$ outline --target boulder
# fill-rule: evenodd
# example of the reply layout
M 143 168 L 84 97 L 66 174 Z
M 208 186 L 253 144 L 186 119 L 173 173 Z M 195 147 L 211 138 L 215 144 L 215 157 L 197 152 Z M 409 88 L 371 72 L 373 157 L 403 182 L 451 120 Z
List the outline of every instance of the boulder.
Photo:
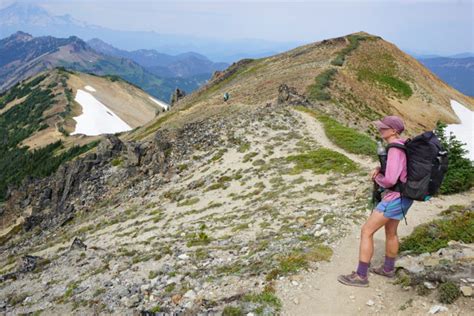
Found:
M 87 246 L 82 240 L 77 237 L 75 237 L 70 247 L 70 250 L 74 250 L 78 249 L 79 250 L 87 250 Z
M 97 153 L 102 156 L 107 157 L 111 157 L 116 153 L 121 151 L 123 147 L 123 143 L 122 142 L 116 135 L 112 134 L 107 134 L 104 139 L 100 142 L 97 148 Z
M 300 105 L 309 105 L 310 103 L 306 97 L 302 95 L 298 94 L 297 90 L 293 87 L 289 87 L 289 86 L 285 84 L 281 84 L 278 89 L 278 93 L 277 102 L 279 104 Z
M 127 155 L 127 165 L 130 166 L 139 166 L 140 162 L 143 152 L 141 145 L 141 144 L 133 142 L 128 142 L 130 143 L 126 143 Z
M 176 88 L 172 95 L 170 102 L 170 105 L 173 106 L 181 99 L 185 97 L 186 96 L 186 92 L 185 91 L 178 88 Z
M 38 263 L 42 258 L 38 256 L 26 255 L 25 255 L 18 260 L 17 265 L 17 272 L 24 273 L 28 272 L 32 272 L 37 267 Z

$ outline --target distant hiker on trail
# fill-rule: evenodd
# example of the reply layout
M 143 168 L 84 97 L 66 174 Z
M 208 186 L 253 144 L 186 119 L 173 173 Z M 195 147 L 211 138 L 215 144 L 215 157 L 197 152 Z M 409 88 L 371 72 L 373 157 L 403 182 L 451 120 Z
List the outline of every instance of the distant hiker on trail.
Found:
M 340 275 L 337 280 L 346 285 L 362 287 L 366 287 L 369 285 L 368 276 L 368 271 L 374 250 L 374 245 L 373 236 L 381 227 L 385 227 L 385 261 L 383 266 L 369 269 L 372 272 L 390 278 L 395 275 L 395 259 L 398 253 L 399 243 L 397 233 L 398 224 L 405 215 L 413 203 L 413 199 L 403 196 L 394 187 L 400 182 L 407 183 L 407 157 L 405 151 L 400 148 L 396 148 L 397 144 L 404 145 L 406 140 L 401 138 L 400 135 L 404 130 L 404 124 L 400 117 L 394 116 L 387 116 L 380 120 L 374 122 L 377 127 L 382 138 L 392 147 L 388 152 L 386 159 L 385 171 L 378 166 L 372 173 L 372 180 L 376 182 L 380 187 L 384 188 L 382 200 L 378 203 L 370 216 L 366 222 L 362 227 L 359 251 L 359 263 L 356 271 L 346 275 Z

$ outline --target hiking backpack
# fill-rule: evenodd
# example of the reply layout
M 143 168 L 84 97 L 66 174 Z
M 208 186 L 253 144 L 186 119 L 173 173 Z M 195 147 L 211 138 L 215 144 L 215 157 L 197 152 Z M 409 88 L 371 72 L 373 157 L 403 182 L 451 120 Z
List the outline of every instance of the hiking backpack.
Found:
M 399 180 L 392 190 L 400 192 L 401 196 L 420 201 L 427 201 L 438 192 L 448 168 L 448 158 L 447 154 L 436 135 L 431 131 L 427 131 L 411 139 L 407 139 L 404 145 L 395 143 L 388 144 L 387 151 L 391 148 L 399 148 L 405 151 L 407 159 L 407 180 L 404 184 Z

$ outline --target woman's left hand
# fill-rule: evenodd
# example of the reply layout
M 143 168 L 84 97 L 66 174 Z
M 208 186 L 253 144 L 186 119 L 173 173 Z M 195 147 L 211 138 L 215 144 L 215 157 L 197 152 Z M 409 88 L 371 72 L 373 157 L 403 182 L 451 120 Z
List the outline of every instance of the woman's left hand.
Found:
M 373 171 L 371 177 L 372 180 L 374 180 L 376 176 L 380 173 L 380 167 L 376 167 Z

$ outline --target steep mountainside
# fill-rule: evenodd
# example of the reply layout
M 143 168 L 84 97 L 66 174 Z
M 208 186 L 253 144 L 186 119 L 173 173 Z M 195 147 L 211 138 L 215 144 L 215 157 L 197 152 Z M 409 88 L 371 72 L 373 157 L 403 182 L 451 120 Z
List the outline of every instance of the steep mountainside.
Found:
M 155 97 L 168 101 L 173 91 L 178 87 L 187 91 L 192 91 L 204 83 L 206 79 L 200 77 L 187 79 L 183 78 L 163 78 L 148 71 L 135 62 L 127 58 L 110 56 L 99 53 L 92 49 L 89 45 L 79 38 L 74 36 L 67 38 L 57 38 L 49 36 L 35 37 L 23 32 L 18 32 L 0 41 L 0 91 L 4 91 L 18 82 L 47 69 L 51 69 L 59 66 L 74 70 L 101 75 L 116 75 L 140 87 Z
M 299 286 L 293 275 L 304 269 L 317 270 L 321 261 L 329 261 L 337 242 L 370 214 L 371 171 L 377 164 L 374 155 L 376 147 L 370 121 L 388 113 L 401 114 L 408 124 L 408 136 L 424 128 L 432 128 L 437 120 L 454 123 L 458 120 L 448 103 L 452 98 L 472 109 L 472 100 L 445 84 L 416 61 L 380 38 L 363 32 L 308 45 L 270 58 L 242 61 L 217 74 L 208 85 L 179 101 L 170 109 L 143 126 L 119 135 L 108 135 L 94 148 L 61 167 L 48 177 L 33 177 L 10 189 L 6 200 L 0 206 L 0 298 L 0 311 L 7 313 L 30 313 L 40 311 L 50 314 L 136 313 L 151 314 L 164 313 L 245 315 L 251 314 L 277 315 L 283 306 L 274 291 L 280 281 Z M 469 192 L 443 200 L 469 204 Z M 466 300 L 461 313 L 473 306 Z M 229 92 L 230 100 L 223 101 L 224 92 Z
M 109 117 L 125 123 L 128 130 L 143 125 L 154 117 L 156 113 L 166 110 L 142 90 L 121 80 L 101 77 L 58 69 L 53 69 L 21 82 L 0 96 L 0 151 L 1 178 L 0 183 L 0 200 L 5 197 L 7 186 L 20 183 L 25 176 L 44 176 L 55 170 L 60 163 L 90 148 L 86 145 L 98 139 L 98 136 L 71 135 L 81 133 L 81 129 L 92 127 L 101 127 L 108 122 Z M 108 111 L 104 118 L 97 117 L 90 102 L 95 100 L 99 101 Z M 78 99 L 78 95 L 87 96 L 86 101 Z M 83 123 L 79 118 L 84 116 L 87 121 Z M 108 130 L 109 134 L 118 130 Z

